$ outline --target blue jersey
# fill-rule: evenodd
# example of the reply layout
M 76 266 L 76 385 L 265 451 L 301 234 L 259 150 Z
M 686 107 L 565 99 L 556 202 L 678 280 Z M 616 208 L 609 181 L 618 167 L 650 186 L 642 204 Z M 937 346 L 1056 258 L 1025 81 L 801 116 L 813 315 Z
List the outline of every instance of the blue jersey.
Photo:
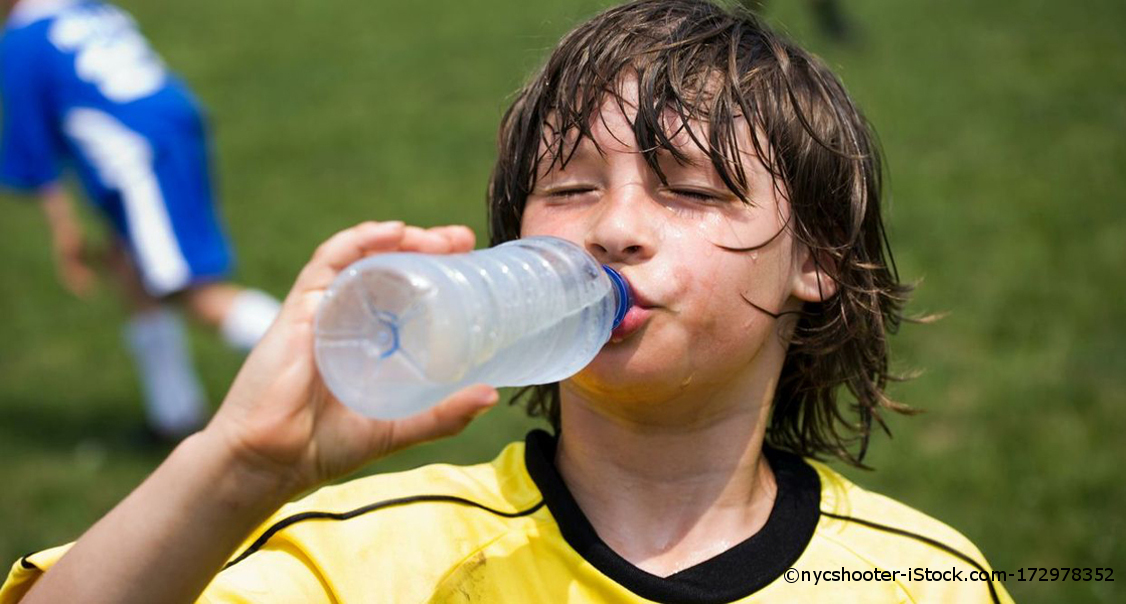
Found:
M 18 5 L 0 40 L 0 93 L 4 97 L 3 150 L 0 154 L 0 177 L 9 185 L 22 190 L 38 188 L 58 178 L 60 166 L 66 160 L 74 161 L 92 197 L 100 197 L 106 189 L 117 188 L 107 166 L 99 165 L 97 154 L 86 152 L 87 140 L 119 125 L 146 139 L 150 147 L 158 147 L 162 139 L 179 136 L 176 126 L 190 126 L 199 120 L 199 110 L 189 90 L 168 70 L 137 29 L 132 18 L 119 8 L 96 2 L 26 2 Z
M 58 180 L 63 166 L 73 166 L 90 198 L 114 226 L 128 246 L 150 292 L 158 296 L 173 292 L 199 280 L 221 276 L 228 272 L 229 252 L 213 209 L 205 126 L 198 103 L 184 84 L 169 71 L 138 30 L 133 19 L 121 9 L 99 2 L 79 0 L 24 0 L 16 4 L 0 39 L 0 95 L 3 99 L 3 128 L 0 143 L 0 182 L 17 190 L 34 191 Z

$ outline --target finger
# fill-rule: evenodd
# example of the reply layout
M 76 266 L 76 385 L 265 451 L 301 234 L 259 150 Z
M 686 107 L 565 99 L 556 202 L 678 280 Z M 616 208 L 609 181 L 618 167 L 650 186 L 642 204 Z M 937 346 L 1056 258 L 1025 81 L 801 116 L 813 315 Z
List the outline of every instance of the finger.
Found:
M 448 254 L 451 249 L 450 241 L 440 233 L 418 227 L 409 226 L 405 229 L 401 244 L 401 251 L 416 252 L 427 254 Z
M 464 253 L 473 250 L 476 238 L 474 232 L 466 226 L 460 225 L 451 225 L 447 226 L 441 226 L 428 229 L 429 232 L 437 234 L 445 238 L 450 243 L 450 253 Z
M 451 395 L 434 407 L 417 415 L 396 422 L 392 425 L 393 433 L 389 444 L 392 451 L 427 441 L 457 434 L 474 419 L 493 407 L 499 399 L 499 394 L 494 387 L 478 384 L 463 389 Z
M 322 289 L 328 286 L 340 271 L 354 262 L 374 253 L 398 249 L 403 238 L 405 228 L 403 223 L 399 221 L 389 222 L 365 222 L 337 233 L 319 246 L 306 266 L 296 280 L 293 290 L 299 292 Z
M 400 221 L 378 222 L 369 221 L 356 225 L 337 234 L 320 246 L 314 256 L 314 261 L 327 266 L 338 272 L 359 259 L 376 252 L 392 251 L 398 248 L 405 225 Z

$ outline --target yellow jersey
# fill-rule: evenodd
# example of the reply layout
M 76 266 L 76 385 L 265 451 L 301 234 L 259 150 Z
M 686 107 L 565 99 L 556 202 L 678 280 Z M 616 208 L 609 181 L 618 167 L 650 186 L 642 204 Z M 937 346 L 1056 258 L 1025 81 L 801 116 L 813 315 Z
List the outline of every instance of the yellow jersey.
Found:
M 279 510 L 246 540 L 201 596 L 199 602 L 365 602 L 512 602 L 516 603 L 645 602 L 712 603 L 733 602 L 1012 602 L 1001 583 L 988 578 L 989 567 L 978 550 L 957 531 L 900 503 L 858 487 L 823 464 L 769 448 L 764 451 L 777 482 L 777 496 L 767 522 L 758 533 L 714 557 L 664 578 L 645 572 L 619 556 L 599 538 L 554 467 L 555 437 L 536 429 L 522 442 L 509 444 L 492 463 L 470 466 L 432 465 L 401 473 L 370 476 L 322 489 Z M 0 592 L 0 604 L 14 604 L 65 552 L 67 545 L 29 555 L 16 562 Z

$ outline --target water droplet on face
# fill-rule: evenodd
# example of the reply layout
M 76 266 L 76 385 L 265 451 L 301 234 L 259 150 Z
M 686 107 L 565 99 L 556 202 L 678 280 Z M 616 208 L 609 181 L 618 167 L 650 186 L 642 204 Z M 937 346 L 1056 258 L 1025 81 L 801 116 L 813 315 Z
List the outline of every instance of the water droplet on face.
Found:
M 695 372 L 691 373 L 683 379 L 680 385 L 681 389 L 687 388 L 692 382 L 694 377 L 694 373 Z

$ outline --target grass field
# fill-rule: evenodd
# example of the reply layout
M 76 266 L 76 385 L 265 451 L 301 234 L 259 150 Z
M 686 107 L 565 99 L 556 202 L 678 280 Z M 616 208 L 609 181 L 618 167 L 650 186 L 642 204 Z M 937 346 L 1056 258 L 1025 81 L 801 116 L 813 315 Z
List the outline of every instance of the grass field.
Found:
M 950 313 L 934 326 L 908 326 L 895 342 L 898 368 L 926 370 L 921 377 L 894 390 L 899 399 L 927 411 L 919 417 L 893 420 L 894 439 L 878 438 L 870 455 L 877 472 L 844 471 L 858 482 L 902 500 L 959 528 L 981 547 L 994 567 L 1099 567 L 1115 569 L 1115 583 L 1014 583 L 1008 588 L 1019 602 L 1121 602 L 1126 574 L 1126 487 L 1121 479 L 1126 442 L 1126 222 L 1122 208 L 1126 160 L 1126 5 L 1115 0 L 946 2 L 856 0 L 847 4 L 863 31 L 862 45 L 840 49 L 820 39 L 802 2 L 772 2 L 770 18 L 816 50 L 839 72 L 879 131 L 890 163 L 891 237 L 904 278 L 921 281 L 913 311 Z M 213 113 L 224 211 L 240 255 L 239 279 L 281 295 L 317 243 L 332 232 L 362 219 L 397 218 L 424 225 L 466 222 L 484 238 L 484 184 L 491 164 L 496 123 L 512 93 L 563 31 L 604 4 L 599 2 L 537 3 L 517 1 L 398 3 L 241 0 L 178 3 L 125 1 L 170 65 L 188 80 Z M 86 305 L 70 300 L 55 282 L 42 219 L 33 205 L 0 196 L 0 458 L 0 561 L 74 538 L 140 481 L 163 456 L 132 444 L 140 418 L 139 394 L 119 335 L 123 313 L 108 289 Z M 405 452 L 365 469 L 375 473 L 437 461 L 483 461 L 533 424 L 514 408 L 490 413 L 459 438 Z M 198 362 L 216 405 L 241 361 L 208 332 L 193 332 Z

